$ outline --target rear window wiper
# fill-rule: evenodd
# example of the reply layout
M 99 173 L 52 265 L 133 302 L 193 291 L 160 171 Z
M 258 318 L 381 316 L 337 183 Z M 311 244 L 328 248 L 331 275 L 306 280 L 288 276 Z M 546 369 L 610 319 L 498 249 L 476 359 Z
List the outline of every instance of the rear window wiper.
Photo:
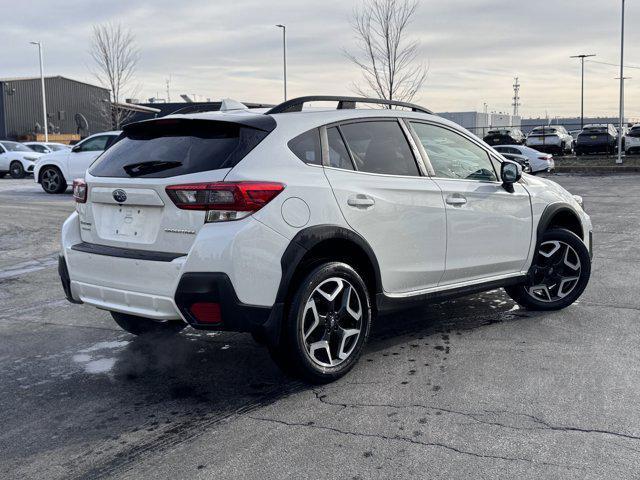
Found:
M 153 161 L 140 162 L 124 165 L 123 168 L 129 176 L 134 177 L 162 171 L 182 166 L 182 162 L 176 161 L 162 161 L 157 160 Z

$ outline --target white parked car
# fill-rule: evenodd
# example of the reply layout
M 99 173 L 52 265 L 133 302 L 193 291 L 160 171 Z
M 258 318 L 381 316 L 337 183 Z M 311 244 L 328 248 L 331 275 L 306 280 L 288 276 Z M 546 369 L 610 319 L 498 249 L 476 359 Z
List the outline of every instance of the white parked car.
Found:
M 18 179 L 23 178 L 28 174 L 34 173 L 34 163 L 41 155 L 20 143 L 16 142 L 4 140 L 0 142 L 0 177 L 4 177 L 8 172 L 14 178 Z
M 552 153 L 560 156 L 572 152 L 574 144 L 574 138 L 567 131 L 563 125 L 552 125 L 550 126 L 539 126 L 534 128 L 527 137 L 526 145 L 535 149 L 541 152 Z
M 22 143 L 27 146 L 34 151 L 43 154 L 47 154 L 63 150 L 69 150 L 72 148 L 69 146 L 64 144 L 53 142 L 28 142 Z
M 636 154 L 640 153 L 640 124 L 634 124 L 628 131 L 625 138 L 625 153 L 628 155 Z
M 74 185 L 75 211 L 63 225 L 59 272 L 68 300 L 110 311 L 116 323 L 131 334 L 174 333 L 189 325 L 197 329 L 248 332 L 267 345 L 274 359 L 284 368 L 312 382 L 328 382 L 345 374 L 356 362 L 367 339 L 373 318 L 382 312 L 504 286 L 517 303 L 536 311 L 565 308 L 580 296 L 589 281 L 592 225 L 579 200 L 553 181 L 524 174 L 518 164 L 506 160 L 463 128 L 417 105 L 351 97 L 301 97 L 266 110 L 227 110 L 170 116 L 126 125 L 122 138 L 104 153 Z M 338 101 L 338 109 L 304 109 L 305 102 Z M 388 104 L 408 109 L 355 108 L 362 103 Z
M 552 155 L 547 153 L 541 152 L 529 147 L 521 145 L 501 145 L 493 147 L 495 150 L 502 154 L 522 155 L 528 159 L 531 170 L 531 173 L 545 172 L 549 172 L 555 169 L 555 162 Z
M 61 150 L 42 156 L 36 163 L 34 170 L 34 180 L 41 185 L 44 191 L 51 194 L 63 193 L 75 178 L 83 178 L 86 170 L 115 140 L 121 132 L 112 131 L 96 134 L 88 137 L 69 149 Z

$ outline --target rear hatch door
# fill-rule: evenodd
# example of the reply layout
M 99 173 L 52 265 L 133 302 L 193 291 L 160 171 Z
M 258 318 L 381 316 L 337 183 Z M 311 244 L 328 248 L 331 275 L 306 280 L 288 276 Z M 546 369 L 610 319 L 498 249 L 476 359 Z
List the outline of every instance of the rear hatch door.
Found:
M 78 204 L 81 226 L 81 237 L 84 242 L 115 247 L 183 254 L 188 253 L 198 232 L 205 223 L 205 211 L 179 209 L 167 194 L 166 188 L 171 185 L 188 185 L 223 181 L 228 172 L 268 135 L 269 130 L 237 122 L 168 118 L 135 124 L 125 129 L 122 139 L 105 152 L 87 172 L 88 198 L 86 204 Z

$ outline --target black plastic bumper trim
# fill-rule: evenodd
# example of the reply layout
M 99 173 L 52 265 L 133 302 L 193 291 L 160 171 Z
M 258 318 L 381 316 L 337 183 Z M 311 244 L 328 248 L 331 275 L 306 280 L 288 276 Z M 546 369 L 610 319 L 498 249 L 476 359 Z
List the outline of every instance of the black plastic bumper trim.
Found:
M 220 330 L 240 332 L 251 332 L 263 330 L 272 312 L 272 307 L 267 307 L 244 304 L 239 300 L 229 277 L 224 273 L 212 273 L 196 272 L 183 274 L 178 285 L 175 296 L 175 302 L 184 317 L 193 328 L 207 330 Z M 190 311 L 190 306 L 197 302 L 214 302 L 220 304 L 222 322 L 215 324 L 200 324 Z
M 187 254 L 179 253 L 149 251 L 125 248 L 94 244 L 85 242 L 82 242 L 71 247 L 72 250 L 98 255 L 141 260 L 166 262 L 170 262 L 177 258 L 185 256 Z
M 72 297 L 70 283 L 70 279 L 66 262 L 63 256 L 59 254 L 58 261 L 58 271 L 64 292 L 66 297 L 69 302 L 76 304 L 81 304 L 84 302 L 76 300 Z

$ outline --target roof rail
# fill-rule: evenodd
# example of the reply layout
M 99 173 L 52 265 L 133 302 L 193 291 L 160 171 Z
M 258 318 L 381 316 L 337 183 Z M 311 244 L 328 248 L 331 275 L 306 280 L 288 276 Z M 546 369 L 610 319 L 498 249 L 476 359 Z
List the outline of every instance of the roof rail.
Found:
M 277 105 L 266 112 L 266 114 L 271 114 L 297 112 L 301 111 L 304 104 L 309 102 L 318 101 L 334 101 L 338 102 L 337 109 L 355 109 L 355 103 L 361 103 L 378 104 L 382 105 L 397 106 L 408 108 L 415 112 L 433 114 L 433 112 L 425 108 L 415 104 L 399 101 L 373 98 L 341 96 L 323 95 L 319 96 L 304 96 L 291 99 Z

